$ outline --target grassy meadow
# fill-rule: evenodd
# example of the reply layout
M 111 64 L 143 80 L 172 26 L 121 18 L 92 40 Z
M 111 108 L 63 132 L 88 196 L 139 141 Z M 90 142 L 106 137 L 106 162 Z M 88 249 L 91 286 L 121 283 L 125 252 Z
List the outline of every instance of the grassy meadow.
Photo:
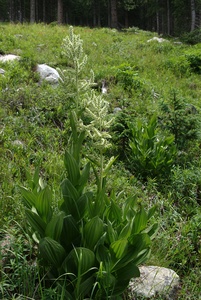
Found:
M 181 277 L 181 285 L 177 298 L 181 300 L 201 300 L 201 192 L 201 100 L 201 43 L 193 46 L 181 42 L 178 38 L 167 38 L 165 42 L 149 41 L 158 34 L 133 28 L 121 32 L 105 28 L 96 29 L 75 27 L 74 33 L 79 34 L 83 42 L 83 48 L 88 59 L 82 75 L 83 80 L 90 78 L 90 71 L 93 70 L 96 93 L 101 93 L 102 81 L 106 83 L 107 93 L 102 95 L 109 103 L 109 114 L 115 118 L 109 130 L 111 137 L 111 147 L 106 151 L 105 157 L 118 156 L 108 175 L 106 190 L 109 195 L 114 190 L 121 205 L 129 196 L 134 196 L 139 204 L 148 209 L 155 204 L 157 208 L 152 221 L 158 223 L 158 231 L 152 242 L 151 254 L 146 264 L 172 268 Z M 60 183 L 64 177 L 63 156 L 69 144 L 69 113 L 72 94 L 71 86 L 67 80 L 55 88 L 44 82 L 38 85 L 39 77 L 35 70 L 37 64 L 45 64 L 69 72 L 72 64 L 62 53 L 62 41 L 69 33 L 68 26 L 36 24 L 0 24 L 0 54 L 14 54 L 20 56 L 20 60 L 8 63 L 0 63 L 0 68 L 6 71 L 0 77 L 0 232 L 1 258 L 0 299 L 60 299 L 53 286 L 44 286 L 42 278 L 46 275 L 40 270 L 36 260 L 37 252 L 37 245 L 31 238 L 31 231 L 26 219 L 19 186 L 29 187 L 34 172 L 38 168 L 42 178 L 51 188 L 53 195 L 53 205 L 56 209 L 61 198 Z M 84 149 L 86 154 L 95 152 L 90 144 Z M 94 190 L 94 174 L 91 175 L 89 186 Z M 114 113 L 116 107 L 119 111 Z

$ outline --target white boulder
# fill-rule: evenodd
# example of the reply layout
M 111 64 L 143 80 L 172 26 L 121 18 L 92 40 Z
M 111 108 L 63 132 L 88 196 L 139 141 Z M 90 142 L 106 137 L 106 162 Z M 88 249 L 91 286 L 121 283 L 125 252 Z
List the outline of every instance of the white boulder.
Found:
M 10 54 L 6 54 L 8 55 L 1 55 L 0 58 L 0 62 L 4 63 L 16 60 L 19 60 L 20 58 L 21 57 L 16 55 Z
M 176 295 L 179 288 L 180 282 L 179 276 L 172 270 L 167 268 L 155 266 L 139 266 L 140 273 L 140 277 L 131 280 L 129 286 L 129 291 L 132 296 L 139 295 L 137 296 L 142 296 L 146 298 L 154 297 L 158 295 L 164 296 L 164 300 L 165 299 L 171 300 L 176 298 Z
M 58 84 L 60 80 L 61 82 L 62 80 L 57 70 L 45 64 L 38 64 L 36 68 L 36 72 L 38 72 L 41 80 L 44 80 L 50 83 L 51 84 Z
M 153 41 L 157 41 L 158 43 L 169 42 L 168 40 L 162 38 L 156 37 L 152 37 L 154 38 L 150 39 L 147 41 L 148 43 Z

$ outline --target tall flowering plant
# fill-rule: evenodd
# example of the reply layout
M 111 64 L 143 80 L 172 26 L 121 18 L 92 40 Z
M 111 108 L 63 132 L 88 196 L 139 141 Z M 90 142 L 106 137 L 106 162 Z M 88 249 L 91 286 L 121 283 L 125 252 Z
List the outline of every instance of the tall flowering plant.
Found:
M 80 38 L 72 33 L 74 28 L 70 27 L 70 35 L 64 40 L 63 51 L 68 59 L 72 59 L 75 89 L 75 101 L 72 106 L 70 120 L 71 136 L 68 150 L 65 154 L 64 163 L 67 175 L 61 184 L 63 198 L 60 202 L 58 211 L 54 212 L 52 205 L 52 196 L 49 188 L 42 185 L 37 172 L 34 177 L 30 190 L 20 187 L 26 208 L 26 214 L 28 221 L 32 228 L 33 235 L 38 242 L 38 253 L 40 261 L 48 271 L 48 275 L 52 279 L 63 299 L 73 300 L 92 299 L 122 299 L 122 295 L 132 277 L 140 276 L 138 265 L 145 261 L 150 252 L 151 240 L 155 233 L 157 224 L 147 225 L 155 210 L 153 207 L 147 213 L 142 206 L 137 207 L 137 199 L 131 197 L 125 201 L 123 206 L 119 206 L 114 192 L 108 197 L 105 191 L 105 184 L 108 171 L 116 158 L 111 158 L 107 163 L 104 156 L 105 150 L 110 144 L 110 137 L 108 130 L 111 123 L 108 112 L 108 104 L 103 97 L 90 89 L 90 84 L 84 82 L 80 77 L 81 68 L 87 57 L 82 55 L 83 51 Z M 93 147 L 99 155 L 90 158 L 86 164 L 82 164 L 82 147 L 85 140 L 91 139 Z M 97 192 L 90 191 L 90 181 L 89 183 L 91 164 L 96 175 Z M 86 115 L 88 121 L 84 122 Z

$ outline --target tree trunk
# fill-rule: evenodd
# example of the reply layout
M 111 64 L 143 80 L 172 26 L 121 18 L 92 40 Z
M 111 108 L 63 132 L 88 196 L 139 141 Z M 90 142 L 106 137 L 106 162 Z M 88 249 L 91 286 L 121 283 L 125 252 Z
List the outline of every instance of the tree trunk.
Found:
M 117 9 L 117 0 L 112 0 L 110 1 L 111 13 L 111 28 L 116 28 L 117 30 L 118 26 L 118 22 Z
M 129 26 L 128 16 L 128 12 L 126 9 L 124 13 L 125 17 L 125 28 L 128 28 Z
M 42 19 L 45 24 L 46 21 L 46 2 L 47 1 L 43 0 L 43 15 Z
M 35 18 L 36 16 L 35 11 L 36 5 L 35 4 L 35 0 L 30 0 L 30 23 L 34 23 L 35 22 Z
M 171 33 L 171 26 L 170 23 L 171 25 L 170 18 L 170 2 L 171 1 L 167 0 L 167 34 L 170 35 Z
M 14 21 L 14 4 L 13 0 L 10 0 L 9 7 L 9 21 L 12 22 Z
M 157 33 L 160 34 L 160 22 L 159 13 L 157 10 L 156 15 L 156 19 L 157 29 Z
M 191 0 L 191 30 L 192 32 L 195 28 L 196 15 L 195 8 L 195 0 Z
M 58 0 L 57 5 L 58 3 L 57 7 L 58 11 L 57 12 L 57 18 L 58 24 L 62 24 L 63 22 L 63 0 Z

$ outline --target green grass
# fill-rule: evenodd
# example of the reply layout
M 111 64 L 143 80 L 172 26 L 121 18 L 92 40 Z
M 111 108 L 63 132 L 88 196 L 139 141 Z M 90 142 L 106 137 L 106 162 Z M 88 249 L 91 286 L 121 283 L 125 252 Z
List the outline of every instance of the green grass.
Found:
M 4 77 L 0 75 L 0 231 L 0 240 L 4 241 L 6 234 L 13 236 L 13 241 L 6 257 L 6 265 L 1 267 L 2 274 L 0 280 L 0 299 L 57 299 L 55 287 L 44 288 L 45 284 L 35 263 L 36 249 L 26 230 L 27 226 L 17 185 L 28 185 L 28 173 L 32 174 L 39 164 L 42 178 L 53 188 L 55 204 L 61 198 L 59 184 L 63 176 L 63 155 L 68 143 L 68 112 L 69 90 L 59 87 L 55 89 L 46 84 L 38 85 L 38 78 L 33 69 L 37 63 L 46 63 L 52 67 L 64 69 L 72 64 L 61 55 L 61 46 L 63 38 L 68 34 L 68 27 L 64 26 L 1 24 L 0 29 L 0 53 L 21 55 L 22 61 L 0 65 L 6 72 Z M 89 56 L 84 76 L 89 77 L 90 68 L 94 71 L 96 81 L 100 87 L 102 79 L 107 81 L 108 91 L 106 97 L 110 104 L 110 112 L 117 106 L 123 108 L 130 120 L 134 121 L 136 117 L 146 120 L 155 113 L 161 118 L 162 114 L 160 107 L 162 102 L 171 103 L 173 91 L 188 104 L 195 106 L 200 120 L 201 96 L 201 88 L 199 58 L 198 50 L 201 45 L 192 46 L 174 44 L 173 38 L 166 43 L 160 44 L 156 42 L 146 43 L 156 34 L 139 30 L 122 32 L 105 28 L 95 29 L 76 27 L 73 31 L 81 36 L 85 53 Z M 201 277 L 201 210 L 200 137 L 196 137 L 190 144 L 187 150 L 182 149 L 169 178 L 162 178 L 158 181 L 150 178 L 143 182 L 134 171 L 128 170 L 125 161 L 119 161 L 113 166 L 108 182 L 108 193 L 114 188 L 118 193 L 122 193 L 121 201 L 134 194 L 147 208 L 156 203 L 158 209 L 153 221 L 159 221 L 159 231 L 153 243 L 152 254 L 148 263 L 173 268 L 181 278 L 181 289 L 178 299 L 200 299 L 201 289 L 199 281 Z M 189 55 L 196 61 L 197 71 L 190 66 Z M 125 73 L 121 67 L 126 64 L 132 71 Z M 118 151 L 114 145 L 111 151 Z M 121 71 L 121 81 L 117 78 Z M 126 89 L 131 79 L 130 89 Z M 185 130 L 180 124 L 181 133 Z M 198 124 L 196 130 L 200 132 Z M 22 144 L 17 144 L 17 139 Z

